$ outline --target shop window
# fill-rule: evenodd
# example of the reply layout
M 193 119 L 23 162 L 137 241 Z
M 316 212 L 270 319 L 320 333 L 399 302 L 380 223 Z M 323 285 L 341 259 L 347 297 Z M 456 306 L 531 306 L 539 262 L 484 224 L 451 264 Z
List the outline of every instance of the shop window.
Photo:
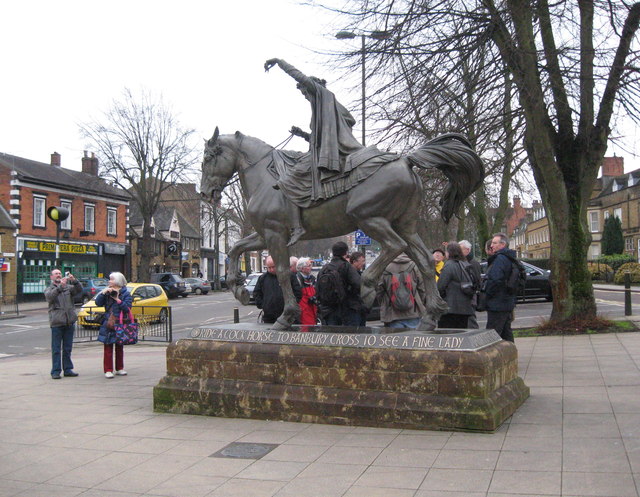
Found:
M 22 275 L 22 294 L 42 294 L 49 284 L 50 282 L 50 274 L 53 268 L 51 260 L 23 260 Z

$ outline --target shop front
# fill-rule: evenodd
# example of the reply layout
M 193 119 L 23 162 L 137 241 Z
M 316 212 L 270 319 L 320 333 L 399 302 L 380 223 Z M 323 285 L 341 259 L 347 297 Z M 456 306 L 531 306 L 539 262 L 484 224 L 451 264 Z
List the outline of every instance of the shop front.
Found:
M 17 288 L 19 300 L 40 300 L 44 291 L 50 282 L 50 274 L 56 264 L 56 244 L 54 240 L 42 240 L 18 238 L 18 277 Z M 102 277 L 115 270 L 123 271 L 125 258 L 124 254 L 105 254 L 104 244 L 97 244 L 73 242 L 60 242 L 59 247 L 59 255 L 57 267 L 63 272 L 70 272 L 78 278 L 93 277 Z M 111 248 L 110 252 L 116 251 Z

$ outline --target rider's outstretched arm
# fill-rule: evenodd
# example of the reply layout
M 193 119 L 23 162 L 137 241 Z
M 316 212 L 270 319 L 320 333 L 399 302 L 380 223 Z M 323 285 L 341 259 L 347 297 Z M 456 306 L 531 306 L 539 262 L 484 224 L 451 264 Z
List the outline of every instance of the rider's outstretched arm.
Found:
M 292 126 L 291 130 L 290 128 L 290 133 L 296 136 L 298 136 L 304 139 L 308 142 L 310 142 L 310 133 L 308 133 L 304 131 L 300 128 L 296 126 Z
M 307 76 L 290 64 L 283 60 L 278 58 L 274 58 L 266 61 L 264 65 L 265 71 L 269 71 L 270 68 L 277 64 L 280 68 L 300 84 L 304 86 L 310 93 L 315 93 L 315 86 L 312 80 Z

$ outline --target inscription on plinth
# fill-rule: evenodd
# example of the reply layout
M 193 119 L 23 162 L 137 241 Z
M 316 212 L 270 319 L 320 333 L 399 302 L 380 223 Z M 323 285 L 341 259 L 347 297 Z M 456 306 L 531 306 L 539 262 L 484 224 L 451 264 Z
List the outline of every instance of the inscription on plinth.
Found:
M 502 340 L 494 330 L 439 330 L 439 334 L 427 334 L 412 332 L 399 332 L 395 329 L 387 328 L 365 328 L 376 333 L 359 333 L 363 328 L 351 328 L 349 333 L 342 332 L 342 327 L 333 327 L 331 332 L 323 332 L 328 327 L 317 327 L 301 326 L 291 331 L 279 331 L 267 329 L 256 329 L 243 324 L 215 328 L 201 327 L 192 330 L 190 338 L 234 342 L 283 344 L 290 345 L 307 345 L 396 349 L 476 351 Z
M 529 395 L 529 390 L 517 373 L 517 350 L 511 342 L 502 341 L 494 330 L 439 330 L 431 335 L 385 328 L 302 327 L 292 331 L 276 331 L 260 325 L 237 324 L 194 329 L 190 339 L 182 339 L 167 348 L 167 374 L 154 389 L 154 406 L 157 411 L 218 416 L 367 426 L 450 430 L 495 431 Z

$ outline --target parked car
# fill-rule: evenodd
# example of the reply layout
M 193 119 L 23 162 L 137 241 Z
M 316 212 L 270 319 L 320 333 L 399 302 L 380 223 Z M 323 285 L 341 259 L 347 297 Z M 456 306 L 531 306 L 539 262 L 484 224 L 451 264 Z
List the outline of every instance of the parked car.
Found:
M 245 287 L 249 295 L 249 299 L 247 303 L 243 305 L 253 304 L 255 305 L 255 299 L 253 294 L 255 289 L 256 284 L 258 279 L 263 273 L 251 273 L 246 279 L 245 283 Z
M 200 294 L 208 294 L 211 289 L 210 283 L 206 280 L 199 278 L 185 278 L 186 282 L 191 285 L 191 293 Z
M 96 296 L 100 291 L 108 286 L 108 280 L 105 278 L 95 278 L 92 277 L 88 278 L 77 278 L 83 287 L 83 291 L 80 297 L 81 303 L 84 304 Z
M 518 300 L 539 299 L 543 298 L 551 302 L 553 299 L 550 282 L 550 276 L 551 272 L 549 270 L 543 269 L 526 262 L 522 262 L 527 274 L 527 278 L 524 292 L 518 295 Z M 487 262 L 483 261 L 481 264 L 483 274 L 486 272 Z
M 166 294 L 160 285 L 147 283 L 130 283 L 126 285 L 133 298 L 132 312 L 138 322 L 165 322 L 168 316 L 168 299 Z M 96 306 L 95 298 L 93 298 L 84 304 L 78 313 L 78 324 L 87 327 L 99 327 L 102 322 L 103 316 L 105 311 L 104 307 L 100 307 Z
M 155 283 L 160 285 L 170 299 L 176 298 L 179 296 L 186 298 L 188 295 L 187 283 L 185 281 L 180 275 L 172 273 L 155 273 L 151 275 L 151 283 Z

